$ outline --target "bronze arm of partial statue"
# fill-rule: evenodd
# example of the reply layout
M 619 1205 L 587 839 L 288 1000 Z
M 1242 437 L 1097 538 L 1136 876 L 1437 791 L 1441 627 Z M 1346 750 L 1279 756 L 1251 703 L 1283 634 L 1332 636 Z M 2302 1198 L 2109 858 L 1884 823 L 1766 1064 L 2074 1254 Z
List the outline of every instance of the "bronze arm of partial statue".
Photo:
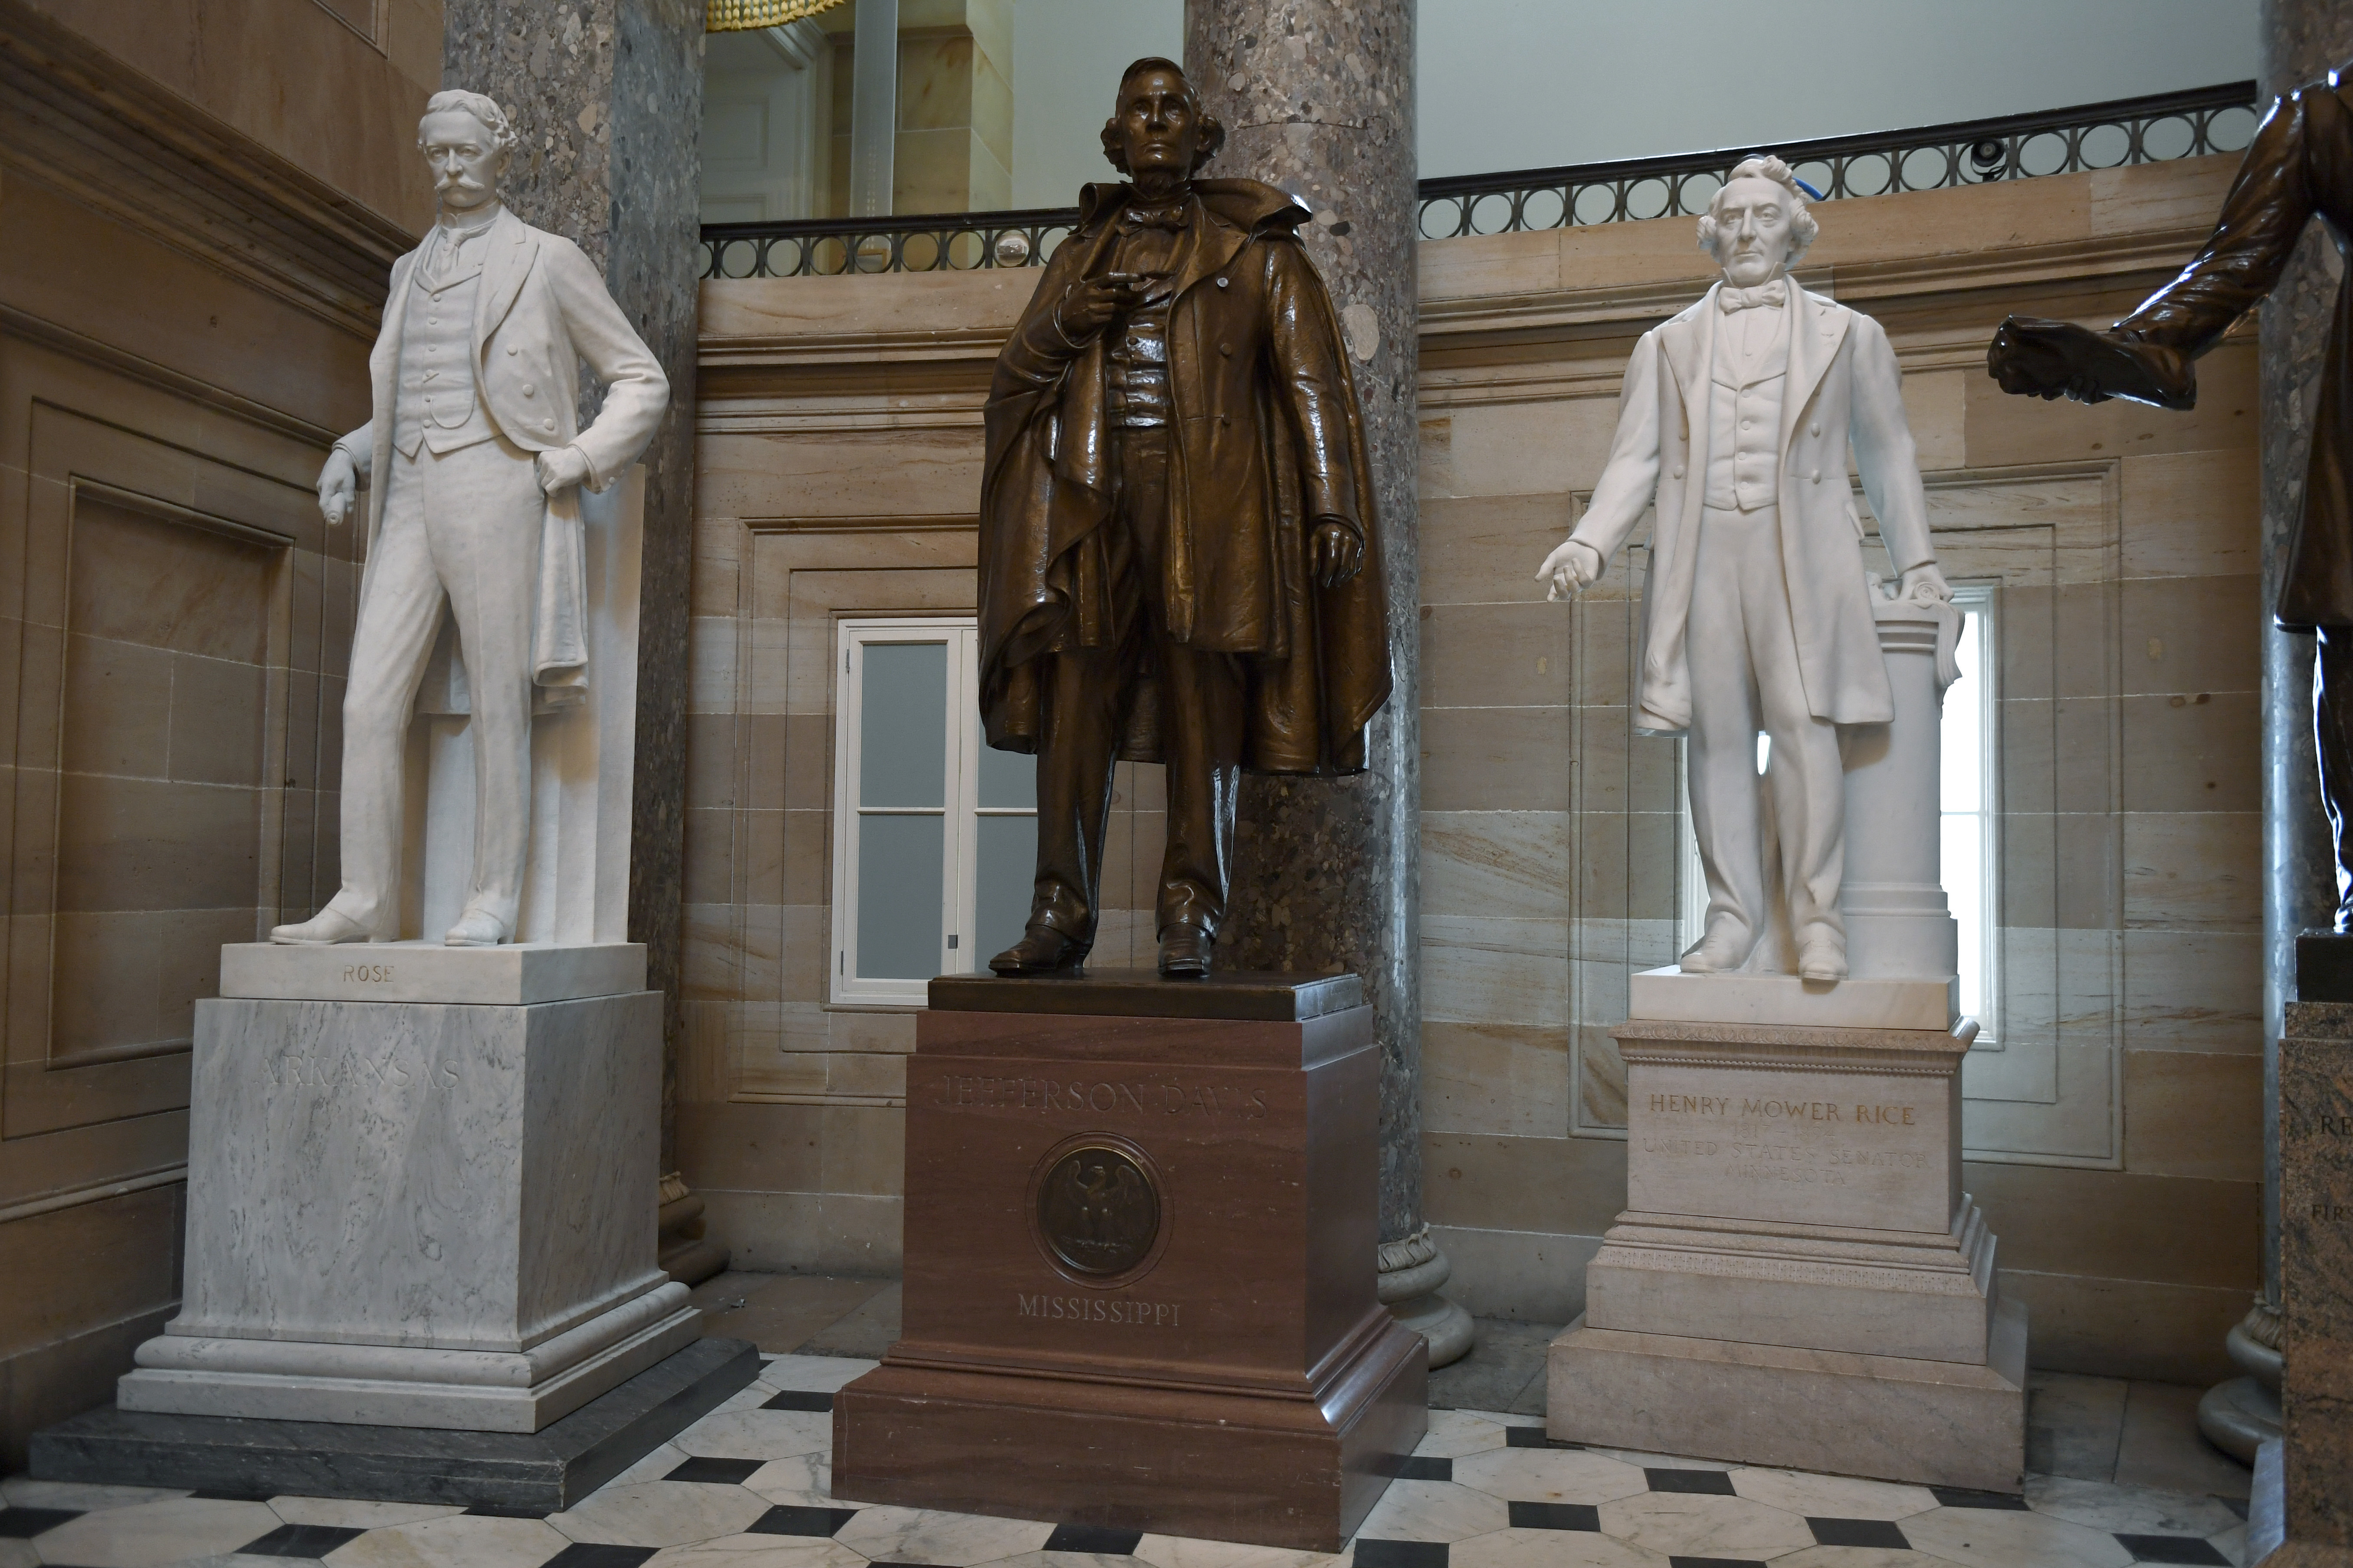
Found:
M 1988 369 L 2005 393 L 2054 399 L 2063 395 L 2090 405 L 2115 396 L 2177 411 L 2194 408 L 2197 390 L 2192 359 L 2179 350 L 2140 341 L 2126 331 L 2098 331 L 2069 321 L 2011 314 L 1998 331 L 1988 351 Z

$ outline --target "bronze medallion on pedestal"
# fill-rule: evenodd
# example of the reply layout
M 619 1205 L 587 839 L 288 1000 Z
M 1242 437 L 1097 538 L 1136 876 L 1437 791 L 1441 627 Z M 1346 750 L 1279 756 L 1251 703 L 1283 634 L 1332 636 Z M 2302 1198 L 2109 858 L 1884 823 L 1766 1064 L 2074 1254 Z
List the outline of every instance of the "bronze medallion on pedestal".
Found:
M 1156 1258 L 1163 1230 L 1163 1188 L 1148 1155 L 1124 1139 L 1101 1134 L 1082 1134 L 1047 1152 L 1033 1174 L 1030 1208 L 1035 1239 L 1056 1268 L 1088 1283 L 1105 1283 L 1139 1273 Z

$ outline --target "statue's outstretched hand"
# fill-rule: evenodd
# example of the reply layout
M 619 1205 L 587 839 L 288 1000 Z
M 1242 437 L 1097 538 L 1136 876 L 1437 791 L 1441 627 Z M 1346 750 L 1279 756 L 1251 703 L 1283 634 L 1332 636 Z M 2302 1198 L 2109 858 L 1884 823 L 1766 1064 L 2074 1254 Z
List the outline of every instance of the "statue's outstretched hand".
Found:
M 350 512 L 355 501 L 357 485 L 355 466 L 348 452 L 340 446 L 332 450 L 317 481 L 319 502 L 323 518 L 329 525 L 340 525 Z
M 1545 559 L 1536 578 L 1546 584 L 1548 602 L 1574 596 L 1578 591 L 1599 580 L 1606 567 L 1598 552 L 1579 540 L 1570 539 L 1555 548 Z
M 2004 321 L 1988 349 L 1988 370 L 2006 393 L 2052 399 L 2065 396 L 2091 405 L 2117 396 L 2154 406 L 2180 410 L 2195 407 L 2196 391 L 2192 361 L 2180 352 L 2111 331 L 2095 331 L 2074 322 L 2014 315 Z
M 1354 528 L 1335 518 L 1318 521 L 1310 545 L 1311 567 L 1314 580 L 1320 587 L 1330 588 L 1345 584 L 1358 574 L 1363 563 L 1363 543 Z

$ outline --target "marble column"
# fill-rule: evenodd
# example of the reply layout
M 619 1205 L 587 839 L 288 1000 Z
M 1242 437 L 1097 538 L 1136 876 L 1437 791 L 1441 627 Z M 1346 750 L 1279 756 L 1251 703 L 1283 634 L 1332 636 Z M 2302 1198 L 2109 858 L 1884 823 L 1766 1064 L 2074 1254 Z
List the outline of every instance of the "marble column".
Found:
M 1242 792 L 1232 913 L 1223 957 L 1240 967 L 1307 971 L 1345 967 L 1363 976 L 1382 1047 L 1380 1180 L 1382 1298 L 1402 1321 L 1430 1336 L 1433 1366 L 1470 1349 L 1470 1319 L 1436 1292 L 1449 1271 L 1421 1217 L 1419 940 L 1419 631 L 1415 81 L 1413 0 L 1187 0 L 1187 74 L 1229 135 L 1208 174 L 1261 179 L 1303 197 L 1315 214 L 1299 231 L 1328 286 L 1350 350 L 1371 453 L 1386 571 L 1396 691 L 1368 735 L 1368 771 L 1345 780 L 1249 778 Z
M 445 0 L 443 85 L 487 93 L 504 108 L 521 138 L 503 188 L 510 205 L 525 221 L 574 240 L 605 273 L 609 290 L 662 363 L 672 388 L 667 416 L 642 459 L 647 468 L 628 937 L 647 945 L 648 985 L 663 993 L 662 1170 L 675 1168 L 675 1078 L 679 1042 L 688 600 L 691 520 L 703 20 L 702 0 Z
M 2319 789 L 2312 711 L 2313 637 L 2278 631 L 2270 619 L 2303 493 L 2313 414 L 2343 264 L 2322 225 L 2315 222 L 2261 310 L 2262 471 L 2261 726 L 2264 815 L 2264 1172 L 2262 1294 L 2227 1342 L 2230 1353 L 2249 1375 L 2211 1389 L 2200 1405 L 2200 1428 L 2220 1446 L 2251 1462 L 2258 1442 L 2279 1435 L 2280 1258 L 2279 1051 L 2284 1005 L 2295 997 L 2295 942 L 2299 931 L 2330 923 L 2335 909 L 2334 860 Z M 2262 0 L 2262 103 L 2353 58 L 2353 13 L 2336 0 Z

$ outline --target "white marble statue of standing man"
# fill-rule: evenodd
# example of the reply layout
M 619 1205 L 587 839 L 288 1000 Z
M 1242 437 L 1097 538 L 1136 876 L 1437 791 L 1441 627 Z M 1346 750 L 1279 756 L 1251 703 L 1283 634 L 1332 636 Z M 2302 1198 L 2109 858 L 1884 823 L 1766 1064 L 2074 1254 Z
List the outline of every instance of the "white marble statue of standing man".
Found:
M 529 843 L 532 712 L 584 700 L 588 681 L 585 571 L 577 487 L 610 484 L 643 452 L 666 408 L 670 387 L 659 363 L 610 297 L 596 268 L 570 240 L 527 226 L 501 205 L 496 184 L 516 139 L 501 108 L 482 94 L 446 90 L 431 97 L 417 133 L 438 196 L 438 218 L 420 247 L 394 264 L 381 332 L 371 356 L 373 419 L 338 441 L 318 481 L 322 510 L 332 525 L 350 512 L 360 477 L 370 479 L 367 548 L 344 706 L 340 892 L 313 919 L 273 930 L 272 941 L 302 945 L 364 942 L 386 931 L 398 909 L 404 744 L 417 691 L 447 608 L 454 614 L 470 704 L 477 792 L 472 878 L 461 915 L 443 938 L 449 946 L 491 946 L 516 931 Z M 586 429 L 576 427 L 580 363 L 607 388 L 601 411 Z
M 1725 274 L 1700 301 L 1641 338 L 1627 370 L 1613 448 L 1584 518 L 1539 570 L 1553 599 L 1594 582 L 1655 498 L 1657 516 L 1647 586 L 1636 729 L 1650 734 L 1688 734 L 1689 800 L 1709 896 L 1704 934 L 1680 960 L 1686 973 L 1778 968 L 1759 943 L 1781 899 L 1799 973 L 1810 981 L 1839 981 L 1848 973 L 1841 909 L 1844 801 L 1840 727 L 1891 722 L 1893 697 L 1872 612 L 1848 476 L 1850 443 L 1904 596 L 1950 598 L 1930 543 L 1922 481 L 1902 402 L 1899 367 L 1883 329 L 1872 319 L 1799 289 L 1786 274 L 1819 232 L 1788 166 L 1769 156 L 1741 162 L 1699 222 L 1700 239 Z M 1757 780 L 1757 734 L 1768 735 L 1769 841 Z M 1778 850 L 1778 887 L 1770 886 L 1768 844 Z

